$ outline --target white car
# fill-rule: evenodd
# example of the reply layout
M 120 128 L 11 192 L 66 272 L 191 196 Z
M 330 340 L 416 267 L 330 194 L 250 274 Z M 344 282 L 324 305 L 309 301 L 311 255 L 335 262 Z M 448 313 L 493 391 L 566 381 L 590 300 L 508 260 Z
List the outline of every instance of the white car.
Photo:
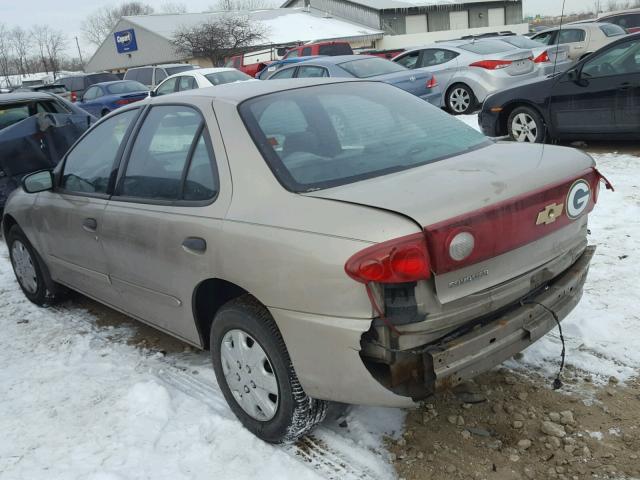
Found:
M 183 72 L 173 75 L 165 79 L 156 89 L 151 92 L 151 96 L 160 96 L 182 91 L 204 88 L 230 83 L 255 79 L 236 69 L 232 68 L 204 68 Z
M 627 34 L 627 32 L 620 26 L 609 23 L 593 22 L 595 23 L 575 23 L 561 27 L 556 27 L 545 30 L 531 37 L 535 41 L 548 45 L 569 45 L 569 59 L 575 62 L 580 60 L 588 55 Z

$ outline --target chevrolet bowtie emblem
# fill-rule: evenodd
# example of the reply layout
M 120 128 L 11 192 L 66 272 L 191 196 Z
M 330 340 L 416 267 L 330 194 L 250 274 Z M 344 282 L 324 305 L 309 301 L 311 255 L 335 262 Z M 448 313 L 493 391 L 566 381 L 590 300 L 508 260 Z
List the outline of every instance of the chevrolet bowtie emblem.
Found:
M 553 223 L 562 215 L 564 204 L 552 204 L 545 207 L 546 208 L 537 215 L 536 225 L 540 225 L 544 224 L 547 225 Z

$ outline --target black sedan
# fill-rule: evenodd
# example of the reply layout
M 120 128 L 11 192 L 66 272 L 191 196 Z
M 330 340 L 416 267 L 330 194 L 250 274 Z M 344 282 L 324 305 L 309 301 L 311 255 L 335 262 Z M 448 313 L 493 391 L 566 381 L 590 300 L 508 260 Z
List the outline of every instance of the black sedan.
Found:
M 600 139 L 636 139 L 640 137 L 640 34 L 634 34 L 616 41 L 597 51 L 566 72 L 497 92 L 486 99 L 479 117 L 480 126 L 485 134 L 492 137 L 509 136 L 519 142 L 540 142 L 556 140 Z

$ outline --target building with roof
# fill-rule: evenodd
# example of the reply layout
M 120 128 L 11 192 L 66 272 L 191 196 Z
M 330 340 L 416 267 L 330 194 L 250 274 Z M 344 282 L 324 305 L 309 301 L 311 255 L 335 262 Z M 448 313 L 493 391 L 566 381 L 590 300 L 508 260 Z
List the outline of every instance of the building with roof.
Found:
M 203 66 L 211 66 L 208 59 L 188 58 L 176 52 L 172 42 L 177 30 L 193 27 L 204 22 L 212 20 L 226 12 L 205 13 L 165 14 L 123 17 L 85 66 L 85 71 L 104 71 L 122 72 L 129 68 L 138 66 L 180 62 L 194 63 Z M 291 7 L 243 12 L 252 20 L 260 23 L 265 33 L 260 45 L 256 45 L 256 49 L 273 46 L 294 45 L 313 41 L 336 40 L 348 41 L 354 47 L 372 46 L 375 41 L 382 38 L 384 32 L 377 28 L 369 26 L 347 19 L 337 18 L 315 9 Z
M 376 48 L 390 48 L 405 47 L 431 41 L 449 39 L 466 35 L 486 33 L 491 31 L 508 30 L 518 33 L 526 33 L 529 27 L 523 20 L 523 11 L 522 0 L 286 0 L 282 6 L 286 8 L 298 8 L 305 7 L 328 15 L 342 18 L 384 31 L 385 35 L 384 40 L 376 42 Z

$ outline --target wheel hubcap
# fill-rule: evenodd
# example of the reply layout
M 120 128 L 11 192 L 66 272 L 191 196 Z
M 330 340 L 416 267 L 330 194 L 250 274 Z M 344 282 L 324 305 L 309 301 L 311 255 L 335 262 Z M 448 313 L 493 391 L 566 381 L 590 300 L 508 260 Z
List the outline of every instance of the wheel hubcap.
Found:
M 450 97 L 450 104 L 453 110 L 457 113 L 463 113 L 467 111 L 469 107 L 471 102 L 471 98 L 469 93 L 465 89 L 461 88 L 456 88 L 451 92 Z
M 519 142 L 524 142 L 533 143 L 536 141 L 538 134 L 538 127 L 534 119 L 529 115 L 525 113 L 520 113 L 514 117 L 512 121 L 512 130 L 514 139 Z
M 271 420 L 276 414 L 279 403 L 279 390 L 277 380 L 271 363 L 265 351 L 251 335 L 239 329 L 229 330 L 224 336 L 220 348 L 223 372 L 227 383 L 236 401 L 246 413 L 256 420 L 265 421 Z
M 11 258 L 15 274 L 22 287 L 31 294 L 36 293 L 38 284 L 36 270 L 33 261 L 29 252 L 25 246 L 19 239 L 13 242 L 11 253 Z

